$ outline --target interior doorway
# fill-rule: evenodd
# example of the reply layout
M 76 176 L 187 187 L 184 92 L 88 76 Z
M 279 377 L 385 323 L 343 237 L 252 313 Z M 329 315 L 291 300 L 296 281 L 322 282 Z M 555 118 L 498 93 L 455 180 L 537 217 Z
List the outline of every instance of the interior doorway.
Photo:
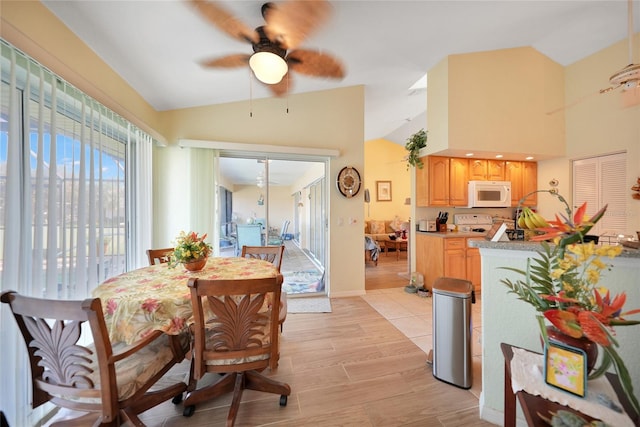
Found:
M 256 154 L 221 152 L 219 158 L 219 168 L 218 189 L 220 197 L 224 195 L 224 209 L 219 209 L 220 233 L 220 256 L 235 256 L 240 253 L 242 241 L 238 233 L 238 225 L 259 225 L 262 232 L 261 245 L 284 244 L 286 248 L 281 270 L 284 277 L 283 290 L 291 295 L 314 295 L 328 292 L 324 273 L 327 256 L 328 224 L 325 219 L 327 202 L 326 183 L 327 160 L 323 158 L 297 157 L 293 155 L 275 156 L 262 153 Z

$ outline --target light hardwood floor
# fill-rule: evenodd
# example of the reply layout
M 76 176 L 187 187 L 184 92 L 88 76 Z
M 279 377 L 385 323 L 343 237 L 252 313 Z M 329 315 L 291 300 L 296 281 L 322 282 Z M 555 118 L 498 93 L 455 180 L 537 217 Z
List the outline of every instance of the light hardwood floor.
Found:
M 395 254 L 391 253 L 386 261 L 382 255 L 378 267 L 367 266 L 367 289 L 370 281 L 377 289 L 368 290 L 366 296 L 332 299 L 333 313 L 289 314 L 282 333 L 280 366 L 277 372 L 268 374 L 291 385 L 292 393 L 285 408 L 278 405 L 279 396 L 249 391 L 245 392 L 237 420 L 236 426 L 439 426 L 487 426 L 492 425 L 479 419 L 477 399 L 479 371 L 474 369 L 474 388 L 465 390 L 444 383 L 434 378 L 426 361 L 426 352 L 420 347 L 430 340 L 431 298 L 422 298 L 402 291 L 407 279 L 380 268 L 385 264 L 402 272 L 406 267 L 406 253 L 402 253 L 399 263 L 395 263 Z M 230 402 L 230 396 L 225 396 L 198 406 L 192 418 L 182 417 L 182 406 L 167 402 L 143 414 L 143 421 L 149 426 L 223 426 Z M 184 376 L 188 369 L 186 361 L 171 372 L 172 376 Z

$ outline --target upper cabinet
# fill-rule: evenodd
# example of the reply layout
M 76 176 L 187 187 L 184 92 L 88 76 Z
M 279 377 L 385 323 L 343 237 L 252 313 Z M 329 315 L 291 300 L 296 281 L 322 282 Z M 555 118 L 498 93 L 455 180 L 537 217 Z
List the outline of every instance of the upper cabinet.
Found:
M 420 207 L 429 206 L 466 206 L 468 202 L 467 194 L 468 172 L 468 163 L 467 159 L 436 156 L 422 157 L 424 166 L 422 169 L 416 168 L 416 205 Z
M 511 181 L 511 206 L 517 207 L 521 199 L 527 194 L 537 190 L 537 163 L 533 162 L 505 161 L 505 180 Z M 537 203 L 537 192 L 527 197 L 523 204 L 527 206 L 535 206 Z
M 468 159 L 469 171 L 469 180 L 479 180 L 500 181 L 505 180 L 505 161 L 486 159 Z
M 449 158 L 449 206 L 459 206 L 466 207 L 468 204 L 468 160 L 464 158 Z
M 438 156 L 426 156 L 421 158 L 425 167 L 416 169 L 416 206 L 421 207 L 466 207 L 468 203 L 468 181 L 472 180 L 511 181 L 512 187 L 512 195 L 511 206 L 516 207 L 524 195 L 536 190 L 537 184 L 537 163 L 533 162 L 507 161 L 501 161 L 489 159 L 472 159 Z M 536 193 L 527 198 L 523 204 L 530 206 L 536 205 L 537 201 Z

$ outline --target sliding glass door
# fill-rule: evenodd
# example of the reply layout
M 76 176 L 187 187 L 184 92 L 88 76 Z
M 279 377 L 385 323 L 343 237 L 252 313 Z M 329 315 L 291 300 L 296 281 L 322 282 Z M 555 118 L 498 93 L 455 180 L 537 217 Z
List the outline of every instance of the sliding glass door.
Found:
M 231 198 L 226 200 L 226 207 L 231 209 L 231 225 L 225 226 L 226 237 L 221 226 L 221 245 L 225 243 L 222 238 L 235 239 L 236 249 L 231 255 L 237 254 L 241 250 L 239 236 L 232 231 L 242 224 L 260 224 L 262 228 L 262 244 L 277 244 L 283 241 L 287 250 L 282 268 L 286 285 L 288 273 L 295 273 L 296 279 L 290 278 L 290 282 L 296 281 L 296 293 L 306 293 L 302 285 L 304 273 L 308 273 L 314 270 L 321 276 L 324 271 L 327 245 L 326 206 L 326 160 L 288 155 L 279 157 L 265 154 L 256 154 L 221 152 L 219 160 L 219 188 L 223 187 L 231 194 Z M 324 283 L 309 287 L 309 292 L 317 292 L 324 289 Z M 311 274 L 318 282 L 317 274 Z
M 326 179 L 323 178 L 309 185 L 309 202 L 310 206 L 309 225 L 309 252 L 320 264 L 324 265 L 325 261 L 325 251 L 326 243 L 324 237 L 326 234 L 326 219 L 327 217 L 325 207 L 325 189 Z

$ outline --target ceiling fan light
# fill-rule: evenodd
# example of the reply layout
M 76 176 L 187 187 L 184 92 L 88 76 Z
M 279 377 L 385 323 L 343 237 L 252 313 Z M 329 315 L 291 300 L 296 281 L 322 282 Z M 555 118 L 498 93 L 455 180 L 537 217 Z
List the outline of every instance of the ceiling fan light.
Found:
M 266 84 L 275 84 L 280 82 L 288 70 L 286 61 L 279 55 L 269 52 L 262 51 L 254 53 L 249 60 L 249 65 L 257 79 Z

